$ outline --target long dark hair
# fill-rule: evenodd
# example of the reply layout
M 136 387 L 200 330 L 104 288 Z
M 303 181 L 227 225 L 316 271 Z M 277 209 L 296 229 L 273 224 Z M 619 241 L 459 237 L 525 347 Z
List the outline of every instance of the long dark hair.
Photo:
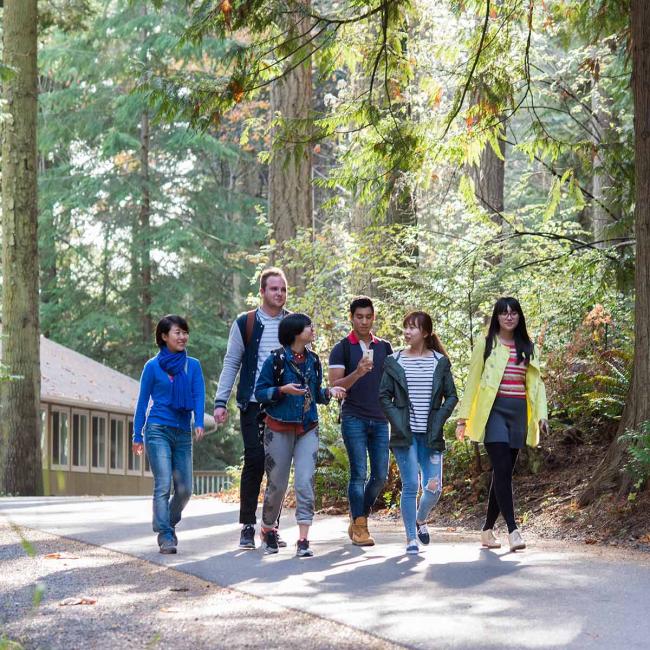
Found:
M 433 330 L 433 325 L 431 317 L 425 312 L 421 311 L 412 311 L 405 316 L 403 322 L 404 328 L 408 325 L 415 326 L 423 332 L 426 347 L 431 350 L 438 352 L 448 357 L 448 355 L 437 334 Z
M 501 297 L 496 302 L 494 307 L 488 332 L 486 338 L 486 343 L 484 355 L 484 360 L 487 360 L 492 351 L 497 336 L 500 329 L 499 319 L 499 315 L 506 313 L 509 307 L 511 311 L 518 313 L 519 317 L 518 323 L 514 331 L 514 338 L 518 364 L 525 360 L 526 366 L 534 356 L 534 345 L 527 331 L 525 318 L 519 301 L 513 297 Z

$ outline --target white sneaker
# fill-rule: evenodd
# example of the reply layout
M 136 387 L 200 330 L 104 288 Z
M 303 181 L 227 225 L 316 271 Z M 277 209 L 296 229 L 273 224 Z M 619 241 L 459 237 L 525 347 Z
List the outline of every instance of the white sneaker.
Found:
M 417 540 L 413 539 L 408 542 L 406 548 L 406 554 L 417 554 L 421 551 L 420 550 Z
M 495 534 L 493 529 L 486 530 L 481 530 L 481 542 L 482 546 L 490 549 L 493 548 L 500 548 L 501 544 Z
M 522 550 L 526 548 L 526 545 L 518 529 L 514 529 L 508 536 L 509 540 L 510 551 Z

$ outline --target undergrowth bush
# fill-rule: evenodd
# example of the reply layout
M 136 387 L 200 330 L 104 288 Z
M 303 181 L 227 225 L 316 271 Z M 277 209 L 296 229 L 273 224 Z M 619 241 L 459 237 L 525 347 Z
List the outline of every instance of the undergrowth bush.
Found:
M 645 421 L 635 430 L 628 430 L 618 439 L 626 445 L 628 457 L 624 469 L 629 472 L 635 482 L 636 489 L 640 489 L 646 484 L 650 478 L 650 421 Z

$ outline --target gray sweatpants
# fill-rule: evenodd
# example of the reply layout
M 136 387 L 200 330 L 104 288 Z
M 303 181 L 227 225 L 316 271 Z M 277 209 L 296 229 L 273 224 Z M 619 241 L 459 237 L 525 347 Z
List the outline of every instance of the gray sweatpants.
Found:
M 265 465 L 267 480 L 262 513 L 263 526 L 270 528 L 275 527 L 288 485 L 292 459 L 294 464 L 294 486 L 296 497 L 296 519 L 298 524 L 312 525 L 314 509 L 314 476 L 319 445 L 318 434 L 318 427 L 300 436 L 290 433 L 275 432 L 266 427 L 264 433 Z

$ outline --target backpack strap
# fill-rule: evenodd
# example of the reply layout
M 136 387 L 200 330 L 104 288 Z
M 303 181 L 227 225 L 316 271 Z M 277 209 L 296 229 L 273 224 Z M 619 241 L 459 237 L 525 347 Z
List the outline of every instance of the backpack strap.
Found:
M 284 371 L 284 366 L 285 352 L 283 347 L 281 347 L 271 351 L 271 355 L 273 360 L 273 370 L 274 384 L 280 387 L 282 378 Z
M 344 337 L 341 342 L 342 343 L 344 363 L 345 373 L 346 377 L 350 372 L 350 365 L 351 349 L 351 345 L 348 337 Z
M 256 310 L 252 310 L 247 313 L 246 318 L 245 329 L 244 346 L 247 347 L 252 337 L 255 322 L 256 314 Z

